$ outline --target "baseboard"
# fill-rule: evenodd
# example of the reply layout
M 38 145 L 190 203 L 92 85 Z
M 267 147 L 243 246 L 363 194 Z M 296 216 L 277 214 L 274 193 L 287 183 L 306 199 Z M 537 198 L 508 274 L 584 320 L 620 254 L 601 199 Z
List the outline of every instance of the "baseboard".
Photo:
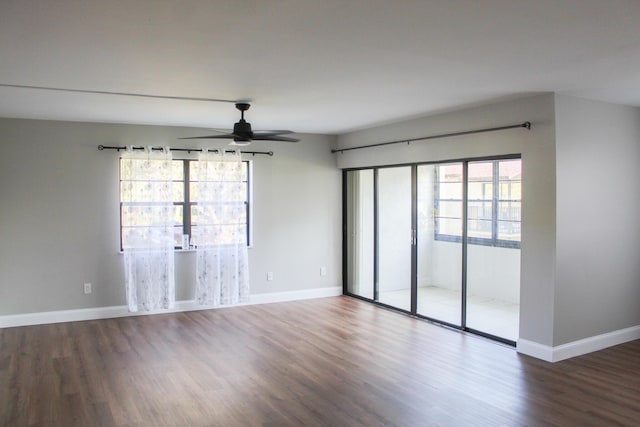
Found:
M 553 347 L 548 346 L 522 339 L 518 340 L 517 347 L 518 352 L 550 362 L 556 362 L 579 356 L 635 340 L 640 339 L 640 326 L 635 326 L 583 339 Z
M 554 362 L 578 356 L 635 340 L 640 339 L 640 325 L 611 332 L 580 340 L 554 347 L 553 358 Z
M 0 316 L 0 328 L 78 321 L 134 316 L 212 309 L 210 307 L 201 305 L 194 301 L 176 301 L 174 309 L 142 312 L 129 312 L 127 306 L 115 306 L 53 311 L 21 314 Z M 342 286 L 334 287 L 318 288 L 295 291 L 255 294 L 251 295 L 250 302 L 237 305 L 250 305 L 283 302 L 319 298 L 342 295 Z
M 249 304 L 258 304 L 273 303 L 309 299 L 322 298 L 342 295 L 342 286 L 338 286 L 334 287 L 316 288 L 303 290 L 272 293 L 252 294 Z
M 523 354 L 539 359 L 549 362 L 553 362 L 553 347 L 540 344 L 536 342 L 523 339 L 518 339 L 516 346 L 517 352 Z

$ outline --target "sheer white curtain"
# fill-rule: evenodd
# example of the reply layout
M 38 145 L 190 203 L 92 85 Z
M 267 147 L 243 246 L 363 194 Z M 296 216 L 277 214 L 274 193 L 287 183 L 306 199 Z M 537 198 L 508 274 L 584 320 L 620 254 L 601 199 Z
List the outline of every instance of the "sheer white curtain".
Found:
M 221 154 L 209 153 L 205 150 L 200 155 L 197 164 L 193 164 L 191 180 L 195 182 L 192 188 L 194 200 L 198 200 L 192 212 L 192 241 L 196 248 L 197 257 L 196 266 L 196 297 L 200 304 L 217 306 L 249 301 L 249 284 L 247 242 L 247 207 L 245 202 L 247 191 L 246 169 L 241 160 L 241 154 Z
M 172 156 L 168 148 L 155 152 L 148 146 L 144 151 L 136 151 L 130 148 L 122 155 L 121 168 L 121 191 L 122 209 L 127 211 L 121 216 L 129 223 L 123 225 L 122 243 L 124 254 L 125 279 L 127 303 L 130 311 L 164 309 L 173 308 L 175 301 L 174 253 L 174 215 L 172 178 Z

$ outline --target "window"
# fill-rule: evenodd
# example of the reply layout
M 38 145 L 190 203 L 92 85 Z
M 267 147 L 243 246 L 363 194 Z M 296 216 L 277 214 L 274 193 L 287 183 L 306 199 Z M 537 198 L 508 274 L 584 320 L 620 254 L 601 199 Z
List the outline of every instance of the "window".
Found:
M 197 193 L 198 171 L 198 160 L 173 160 L 169 173 L 172 184 L 174 229 L 175 249 L 184 249 L 182 235 L 189 235 L 191 246 L 197 246 L 197 241 L 191 241 L 192 232 L 195 228 L 207 224 L 199 224 L 197 215 L 194 208 L 199 204 L 208 203 L 205 197 Z M 158 204 L 153 198 L 153 192 L 145 191 L 144 184 L 133 180 L 130 176 L 126 176 L 121 162 L 120 173 L 120 207 L 121 229 L 121 250 L 127 246 L 129 236 L 133 235 L 136 229 L 148 225 L 154 206 Z M 242 161 L 244 167 L 242 183 L 237 201 L 245 205 L 244 214 L 237 218 L 237 222 L 233 224 L 224 224 L 227 233 L 222 233 L 222 241 L 226 234 L 232 235 L 232 229 L 246 228 L 247 242 L 251 242 L 251 217 L 250 213 L 251 205 L 251 165 L 249 161 Z
M 479 161 L 468 162 L 467 193 L 467 229 L 470 244 L 520 248 L 521 202 L 521 159 L 510 159 L 509 160 Z M 463 178 L 463 165 L 459 163 L 447 165 L 441 165 L 435 168 L 435 234 L 436 240 L 461 241 L 460 214 L 463 201 L 462 188 Z

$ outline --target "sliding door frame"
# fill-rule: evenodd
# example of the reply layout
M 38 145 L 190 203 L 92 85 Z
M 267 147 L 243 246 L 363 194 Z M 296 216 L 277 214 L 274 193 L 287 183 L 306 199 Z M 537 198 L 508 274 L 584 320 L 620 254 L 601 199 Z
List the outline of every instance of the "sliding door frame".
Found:
M 418 166 L 415 164 L 411 166 L 411 277 L 410 292 L 411 296 L 410 307 L 410 311 L 413 315 L 417 313 L 417 279 L 418 257 L 418 215 L 417 192 L 417 172 Z
M 373 300 L 377 302 L 379 299 L 379 258 L 379 193 L 378 189 L 379 179 L 379 169 L 377 168 L 373 170 L 373 242 L 374 260 L 373 283 Z
M 510 345 L 515 346 L 517 342 L 471 328 L 466 326 L 467 304 L 467 289 L 468 233 L 468 166 L 470 162 L 510 160 L 522 158 L 521 154 L 514 153 L 505 155 L 487 156 L 424 162 L 408 163 L 343 169 L 343 194 L 342 198 L 343 204 L 343 240 L 342 245 L 343 295 L 349 296 L 421 319 L 458 330 L 468 332 Z M 417 171 L 419 166 L 448 164 L 461 162 L 463 167 L 462 206 L 462 238 L 461 311 L 461 320 L 460 325 L 454 324 L 417 313 L 417 290 L 418 240 Z M 410 311 L 379 302 L 379 268 L 378 171 L 383 168 L 411 167 L 411 269 L 410 292 L 411 298 Z M 348 223 L 347 176 L 350 171 L 373 170 L 373 241 L 374 251 L 373 292 L 374 298 L 372 299 L 349 292 L 348 274 L 349 270 L 347 251 L 349 234 Z

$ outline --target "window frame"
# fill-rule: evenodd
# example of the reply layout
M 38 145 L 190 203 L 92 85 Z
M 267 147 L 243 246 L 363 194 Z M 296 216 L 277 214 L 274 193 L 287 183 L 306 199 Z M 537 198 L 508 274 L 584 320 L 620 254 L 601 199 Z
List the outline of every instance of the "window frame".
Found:
M 191 208 L 198 203 L 191 200 L 190 191 L 190 162 L 198 162 L 198 159 L 184 158 L 175 158 L 171 161 L 182 163 L 183 171 L 183 180 L 172 180 L 173 183 L 181 183 L 183 187 L 183 201 L 173 201 L 173 206 L 180 206 L 182 209 L 182 235 L 189 235 L 189 248 L 185 248 L 180 245 L 173 246 L 175 251 L 186 251 L 196 249 L 191 244 L 191 229 L 192 225 L 191 216 Z M 249 248 L 253 247 L 253 211 L 252 207 L 253 201 L 253 160 L 241 160 L 245 164 L 247 181 L 246 190 L 246 198 L 245 202 L 246 212 L 247 246 Z M 124 204 L 122 200 L 122 157 L 119 160 L 119 190 L 120 252 L 123 252 L 123 210 Z M 173 226 L 178 228 L 178 225 Z
M 521 162 L 521 158 L 500 158 L 498 159 L 476 160 L 466 161 L 469 163 L 492 162 L 492 178 L 491 182 L 493 187 L 491 199 L 470 199 L 468 196 L 468 189 L 470 182 L 468 178 L 461 174 L 461 182 L 464 188 L 460 199 L 440 198 L 440 182 L 437 168 L 435 171 L 434 182 L 434 211 L 439 212 L 440 202 L 459 202 L 464 205 L 466 196 L 467 207 L 472 202 L 481 202 L 479 203 L 491 202 L 491 238 L 477 237 L 467 236 L 467 242 L 470 244 L 486 246 L 519 249 L 521 248 L 521 240 L 513 240 L 499 239 L 499 222 L 516 222 L 521 224 L 522 220 L 518 221 L 512 220 L 500 220 L 498 217 L 500 206 L 500 202 L 518 202 L 522 203 L 522 197 L 519 199 L 500 199 L 500 184 L 506 182 L 510 185 L 513 181 L 522 183 L 522 179 L 517 181 L 513 180 L 501 180 L 499 174 L 499 162 L 519 160 Z M 463 219 L 456 217 L 450 217 L 434 215 L 434 240 L 460 243 L 462 240 L 462 236 L 443 233 L 439 233 L 439 227 L 438 219 L 442 218 Z M 467 214 L 467 222 L 470 221 Z

